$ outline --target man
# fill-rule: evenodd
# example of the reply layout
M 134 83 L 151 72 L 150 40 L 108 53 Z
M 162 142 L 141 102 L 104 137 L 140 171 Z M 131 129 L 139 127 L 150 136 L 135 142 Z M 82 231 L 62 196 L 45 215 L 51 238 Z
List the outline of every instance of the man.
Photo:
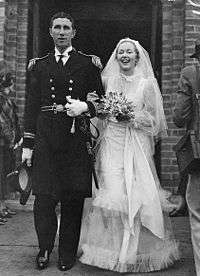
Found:
M 73 18 L 62 12 L 56 14 L 52 17 L 49 30 L 55 45 L 55 51 L 42 58 L 32 60 L 29 66 L 28 79 L 28 90 L 25 108 L 25 127 L 22 158 L 22 162 L 26 162 L 28 166 L 32 166 L 33 176 L 33 194 L 35 195 L 34 208 L 34 221 L 39 243 L 39 253 L 36 259 L 37 267 L 41 269 L 47 268 L 49 261 L 49 256 L 52 251 L 57 230 L 57 219 L 55 211 L 56 204 L 60 201 L 61 205 L 61 217 L 59 233 L 59 243 L 58 250 L 59 256 L 58 267 L 62 272 L 72 268 L 74 264 L 79 240 L 81 220 L 84 198 L 91 196 L 91 187 L 92 171 L 86 147 L 86 140 L 84 135 L 81 131 L 80 124 L 83 122 L 79 115 L 94 117 L 96 113 L 96 103 L 93 98 L 88 96 L 93 94 L 101 96 L 103 90 L 100 75 L 99 68 L 92 63 L 91 57 L 78 53 L 72 46 L 72 40 L 75 35 L 75 30 Z M 34 149 L 34 157 L 32 161 L 33 147 Z M 90 98 L 94 100 L 87 100 Z
M 196 40 L 195 49 L 195 53 L 190 58 L 196 58 L 198 62 L 198 68 L 194 65 L 185 67 L 182 71 L 179 81 L 179 87 L 177 101 L 175 107 L 174 114 L 173 118 L 175 123 L 178 127 L 184 127 L 184 126 L 188 129 L 194 129 L 196 118 L 198 122 L 200 119 L 195 117 L 197 116 L 194 111 L 193 98 L 198 91 L 200 91 L 200 82 L 199 84 L 200 74 L 199 66 L 200 58 L 200 38 Z M 191 233 L 193 248 L 196 270 L 197 275 L 200 276 L 200 220 L 200 169 L 199 172 L 195 172 L 189 175 L 186 193 L 186 201 L 187 201 L 190 220 L 191 229 Z

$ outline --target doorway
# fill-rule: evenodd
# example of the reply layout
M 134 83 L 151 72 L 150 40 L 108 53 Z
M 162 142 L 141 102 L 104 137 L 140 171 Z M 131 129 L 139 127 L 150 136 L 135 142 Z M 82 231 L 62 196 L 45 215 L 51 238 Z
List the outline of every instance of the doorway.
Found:
M 116 45 L 119 40 L 125 37 L 129 37 L 139 41 L 144 48 L 149 52 L 153 60 L 153 53 L 155 56 L 155 48 L 160 48 L 161 44 L 160 37 L 161 27 L 161 15 L 160 2 L 156 0 L 119 0 L 83 0 L 60 0 L 62 1 L 51 0 L 45 1 L 38 0 L 33 1 L 32 26 L 33 49 L 29 51 L 31 56 L 40 56 L 44 55 L 54 48 L 51 37 L 49 35 L 49 22 L 52 15 L 59 11 L 65 11 L 73 16 L 75 20 L 77 32 L 73 42 L 73 44 L 76 49 L 88 54 L 94 54 L 100 57 L 104 65 L 105 64 Z
M 45 55 L 54 48 L 51 37 L 49 35 L 49 22 L 52 15 L 57 12 L 64 11 L 70 14 L 74 17 L 77 31 L 76 36 L 73 41 L 73 45 L 76 49 L 88 54 L 94 54 L 100 57 L 104 66 L 119 40 L 125 37 L 129 37 L 139 41 L 144 48 L 148 51 L 159 83 L 161 80 L 161 66 L 162 32 L 162 22 L 161 1 L 157 0 L 84 0 L 50 0 L 46 1 L 38 0 L 34 0 L 32 4 L 30 20 L 29 45 L 28 54 L 28 58 L 36 57 Z M 155 161 L 158 173 L 160 175 L 160 143 L 156 147 Z

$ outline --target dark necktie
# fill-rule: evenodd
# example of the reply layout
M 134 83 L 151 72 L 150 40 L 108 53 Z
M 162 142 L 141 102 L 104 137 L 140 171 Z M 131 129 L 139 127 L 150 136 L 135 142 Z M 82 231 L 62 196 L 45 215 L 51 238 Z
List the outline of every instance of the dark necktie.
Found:
M 59 55 L 58 65 L 62 67 L 63 67 L 63 62 L 62 58 L 65 57 L 63 55 Z

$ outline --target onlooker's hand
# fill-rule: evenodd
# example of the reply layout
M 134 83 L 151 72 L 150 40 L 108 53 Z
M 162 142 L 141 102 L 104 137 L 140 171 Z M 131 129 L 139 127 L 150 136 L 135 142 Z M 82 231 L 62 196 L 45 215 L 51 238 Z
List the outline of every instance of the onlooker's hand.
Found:
M 176 205 L 172 211 L 171 210 L 170 215 L 171 217 L 178 216 L 179 214 L 183 214 L 186 207 L 186 202 L 185 198 L 181 195 L 172 195 L 170 198 L 170 202 L 174 203 Z
M 29 168 L 32 164 L 32 158 L 33 150 L 32 150 L 28 148 L 23 148 L 22 153 L 22 163 L 25 162 L 26 162 L 26 163 Z
M 13 149 L 15 150 L 20 146 L 21 146 L 23 142 L 23 138 L 21 138 L 19 142 L 15 144 Z

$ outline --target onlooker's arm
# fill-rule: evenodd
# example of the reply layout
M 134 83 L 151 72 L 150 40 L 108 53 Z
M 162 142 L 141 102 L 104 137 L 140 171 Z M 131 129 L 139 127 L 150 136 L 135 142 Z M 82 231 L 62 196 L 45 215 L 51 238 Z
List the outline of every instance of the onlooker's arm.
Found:
M 187 69 L 185 67 L 181 73 L 181 74 L 178 85 L 177 97 L 175 106 L 174 110 L 173 119 L 174 123 L 179 127 L 183 127 L 188 123 L 191 121 L 193 112 L 192 93 L 192 85 L 187 73 Z

